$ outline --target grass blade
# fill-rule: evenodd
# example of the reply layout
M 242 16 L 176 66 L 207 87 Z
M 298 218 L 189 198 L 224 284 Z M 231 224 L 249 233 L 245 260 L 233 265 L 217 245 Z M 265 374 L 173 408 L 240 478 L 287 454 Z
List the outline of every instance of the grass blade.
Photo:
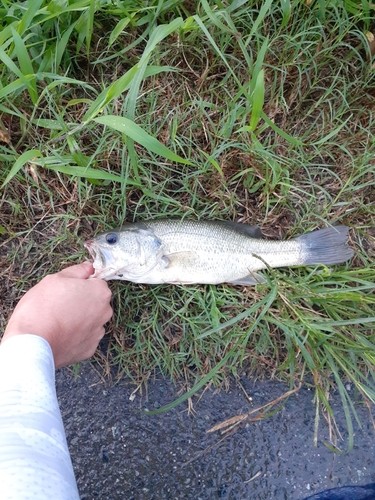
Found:
M 254 92 L 252 96 L 252 102 L 253 104 L 251 114 L 249 127 L 252 132 L 255 130 L 262 114 L 263 108 L 265 91 L 264 86 L 264 70 L 261 70 L 258 75 L 256 80 Z
M 115 99 L 126 90 L 139 69 L 139 65 L 135 65 L 129 70 L 121 77 L 107 88 L 103 90 L 93 103 L 85 114 L 83 118 L 83 122 L 87 122 L 93 119 L 96 115 L 100 113 L 106 105 L 114 99 Z
M 266 122 L 266 124 L 270 126 L 273 130 L 290 144 L 294 146 L 301 146 L 303 145 L 302 141 L 298 139 L 291 136 L 283 130 L 277 126 L 274 122 L 271 121 L 267 115 L 263 112 L 261 114 L 262 119 Z
M 34 71 L 32 63 L 30 59 L 29 54 L 23 41 L 19 34 L 12 28 L 13 41 L 14 41 L 15 50 L 22 74 L 22 78 L 27 77 L 28 79 L 27 87 L 33 104 L 34 104 L 38 101 L 38 97 L 36 85 L 36 79 L 32 77 L 34 75 Z
M 27 3 L 27 7 L 24 11 L 24 14 L 20 22 L 17 30 L 20 35 L 21 35 L 27 30 L 34 19 L 43 2 L 43 0 L 29 0 Z
M 207 0 L 201 0 L 201 4 L 207 15 L 214 25 L 218 27 L 222 32 L 227 32 L 231 34 L 233 34 L 232 30 L 230 29 L 220 21 L 219 17 L 216 12 L 213 11 L 209 5 Z
M 292 10 L 290 0 L 280 0 L 281 8 L 282 6 L 283 17 L 282 26 L 286 26 L 288 23 L 290 19 Z
M 51 170 L 75 177 L 91 179 L 107 181 L 112 181 L 122 183 L 126 182 L 128 184 L 134 185 L 140 188 L 139 184 L 127 180 L 116 174 L 110 173 L 102 170 L 96 169 L 89 167 L 84 168 L 76 166 L 70 166 L 62 165 L 54 166 L 50 165 L 45 167 Z
M 171 151 L 156 139 L 143 130 L 143 129 L 133 122 L 125 117 L 113 116 L 109 115 L 104 117 L 94 119 L 95 122 L 108 126 L 124 134 L 147 149 L 161 156 L 173 161 L 185 164 L 191 165 L 192 163 L 184 159 Z
M 5 97 L 10 94 L 21 91 L 28 87 L 28 80 L 30 80 L 36 78 L 32 75 L 28 76 L 30 77 L 23 78 L 18 79 L 11 83 L 6 86 L 0 90 L 0 99 L 4 98 Z M 0 57 L 1 59 L 1 55 L 0 53 Z
M 108 47 L 111 47 L 123 31 L 129 24 L 130 23 L 130 19 L 129 17 L 125 17 L 125 18 L 119 20 L 116 26 L 112 31 L 109 38 Z
M 274 0 L 266 0 L 263 4 L 260 10 L 257 18 L 253 24 L 249 35 L 247 39 L 244 44 L 246 48 L 252 39 L 256 31 L 258 31 L 259 27 L 264 20 L 268 13 L 272 5 L 273 1 Z
M 148 415 L 154 415 L 162 413 L 170 410 L 182 403 L 192 396 L 200 389 L 206 385 L 212 378 L 226 363 L 229 359 L 234 353 L 235 349 L 230 350 L 223 359 L 205 376 L 188 391 L 178 398 L 172 402 L 162 407 L 152 411 L 144 412 Z
M 65 32 L 61 38 L 58 42 L 56 46 L 55 57 L 55 70 L 57 73 L 65 52 L 73 30 L 75 27 L 76 23 L 74 22 Z
M 223 330 L 232 326 L 255 313 L 258 310 L 265 304 L 267 303 L 267 296 L 263 298 L 258 302 L 257 302 L 251 307 L 242 312 L 233 318 L 213 328 L 211 328 L 201 334 L 196 338 L 203 339 L 213 334 Z
M 88 18 L 86 36 L 86 51 L 88 58 L 90 54 L 90 48 L 92 36 L 94 28 L 94 22 L 95 8 L 96 0 L 90 0 L 90 2 L 88 12 Z
M 267 36 L 262 44 L 260 49 L 254 66 L 252 70 L 252 76 L 250 84 L 250 92 L 251 96 L 255 92 L 260 73 L 264 64 L 264 60 L 266 55 L 266 53 L 269 47 L 269 37 Z M 263 71 L 263 82 L 264 80 L 264 69 Z
M 138 65 L 141 65 L 148 62 L 149 58 L 157 45 L 159 43 L 165 38 L 178 29 L 182 26 L 184 22 L 181 17 L 175 19 L 170 23 L 166 25 L 160 25 L 155 28 L 151 33 L 147 44 Z
M 15 176 L 24 165 L 34 159 L 42 156 L 41 152 L 38 150 L 30 150 L 28 151 L 27 151 L 21 155 L 19 157 L 15 162 L 13 166 L 4 181 L 1 187 L 2 188 Z

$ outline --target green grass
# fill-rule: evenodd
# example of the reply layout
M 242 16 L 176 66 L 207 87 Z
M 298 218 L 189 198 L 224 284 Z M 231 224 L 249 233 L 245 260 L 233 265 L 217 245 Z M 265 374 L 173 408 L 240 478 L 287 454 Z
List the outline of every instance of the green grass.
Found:
M 96 356 L 106 371 L 129 375 L 137 383 L 145 382 L 156 370 L 168 378 L 186 380 L 186 398 L 210 381 L 220 386 L 232 375 L 247 373 L 286 380 L 292 388 L 301 382 L 315 388 L 317 408 L 332 417 L 329 392 L 339 391 L 346 415 L 351 448 L 356 405 L 375 402 L 374 227 L 375 216 L 373 111 L 374 61 L 366 35 L 374 12 L 368 2 L 281 2 L 160 1 L 119 3 L 84 1 L 64 5 L 60 2 L 40 0 L 27 3 L 3 2 L 0 7 L 0 177 L 1 297 L 0 319 L 4 324 L 18 297 L 42 276 L 85 258 L 82 242 L 99 231 L 133 220 L 166 216 L 234 220 L 260 225 L 269 238 L 288 238 L 333 223 L 351 226 L 351 244 L 357 253 L 352 262 L 342 266 L 270 270 L 268 284 L 252 288 L 225 286 L 145 286 L 113 281 L 115 317 L 109 326 L 109 349 Z M 351 398 L 346 385 L 352 384 L 359 397 Z

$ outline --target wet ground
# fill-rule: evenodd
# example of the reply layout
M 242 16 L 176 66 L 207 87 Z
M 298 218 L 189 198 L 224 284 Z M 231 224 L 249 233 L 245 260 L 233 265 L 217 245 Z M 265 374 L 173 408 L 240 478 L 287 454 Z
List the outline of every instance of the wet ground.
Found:
M 351 484 L 361 485 L 375 482 L 375 437 L 367 408 L 360 404 L 355 405 L 363 425 L 361 430 L 356 425 L 354 449 L 348 453 L 334 453 L 321 442 L 329 437 L 327 427 L 322 420 L 318 446 L 313 445 L 315 410 L 312 391 L 303 389 L 291 396 L 281 411 L 267 419 L 249 424 L 203 454 L 199 454 L 219 441 L 222 437 L 217 433 L 207 435 L 206 430 L 228 418 L 246 412 L 283 394 L 288 388 L 281 383 L 241 380 L 242 385 L 253 400 L 252 407 L 241 388 L 233 383 L 230 392 L 207 390 L 200 399 L 194 398 L 195 414 L 187 414 L 185 403 L 166 413 L 153 416 L 138 412 L 139 408 L 152 410 L 170 402 L 178 396 L 178 387 L 161 378 L 148 385 L 148 394 L 136 395 L 133 402 L 129 398 L 135 387 L 127 379 L 115 384 L 104 383 L 89 363 L 81 365 L 78 379 L 67 369 L 57 372 L 57 390 L 81 499 L 134 500 L 184 499 L 195 500 L 229 499 L 234 500 L 300 500 L 324 489 Z M 335 395 L 332 402 L 336 412 L 339 429 L 345 438 L 345 420 L 339 397 Z M 346 443 L 340 442 L 343 450 Z

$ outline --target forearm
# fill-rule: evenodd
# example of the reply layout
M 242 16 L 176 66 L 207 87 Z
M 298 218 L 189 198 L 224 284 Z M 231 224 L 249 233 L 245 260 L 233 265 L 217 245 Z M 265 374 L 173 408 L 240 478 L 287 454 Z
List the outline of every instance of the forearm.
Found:
M 52 352 L 47 341 L 35 335 L 19 335 L 8 339 L 0 347 L 0 487 L 2 500 L 14 499 L 63 500 L 75 500 L 79 498 L 55 389 L 55 370 Z

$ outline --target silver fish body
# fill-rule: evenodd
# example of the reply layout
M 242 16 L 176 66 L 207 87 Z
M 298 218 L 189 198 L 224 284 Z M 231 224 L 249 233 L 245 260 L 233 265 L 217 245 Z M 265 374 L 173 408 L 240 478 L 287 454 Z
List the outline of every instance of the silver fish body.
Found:
M 216 221 L 201 221 L 166 219 L 158 219 L 139 223 L 127 224 L 120 229 L 101 234 L 84 244 L 93 258 L 94 276 L 105 280 L 118 279 L 147 284 L 192 284 L 196 283 L 207 284 L 229 283 L 245 285 L 252 285 L 265 282 L 264 278 L 256 272 L 262 269 L 288 266 L 322 264 L 329 265 L 344 262 L 352 257 L 354 252 L 347 244 L 348 230 L 346 226 L 330 227 L 309 233 L 287 241 L 275 241 L 263 239 L 259 227 L 236 223 Z

